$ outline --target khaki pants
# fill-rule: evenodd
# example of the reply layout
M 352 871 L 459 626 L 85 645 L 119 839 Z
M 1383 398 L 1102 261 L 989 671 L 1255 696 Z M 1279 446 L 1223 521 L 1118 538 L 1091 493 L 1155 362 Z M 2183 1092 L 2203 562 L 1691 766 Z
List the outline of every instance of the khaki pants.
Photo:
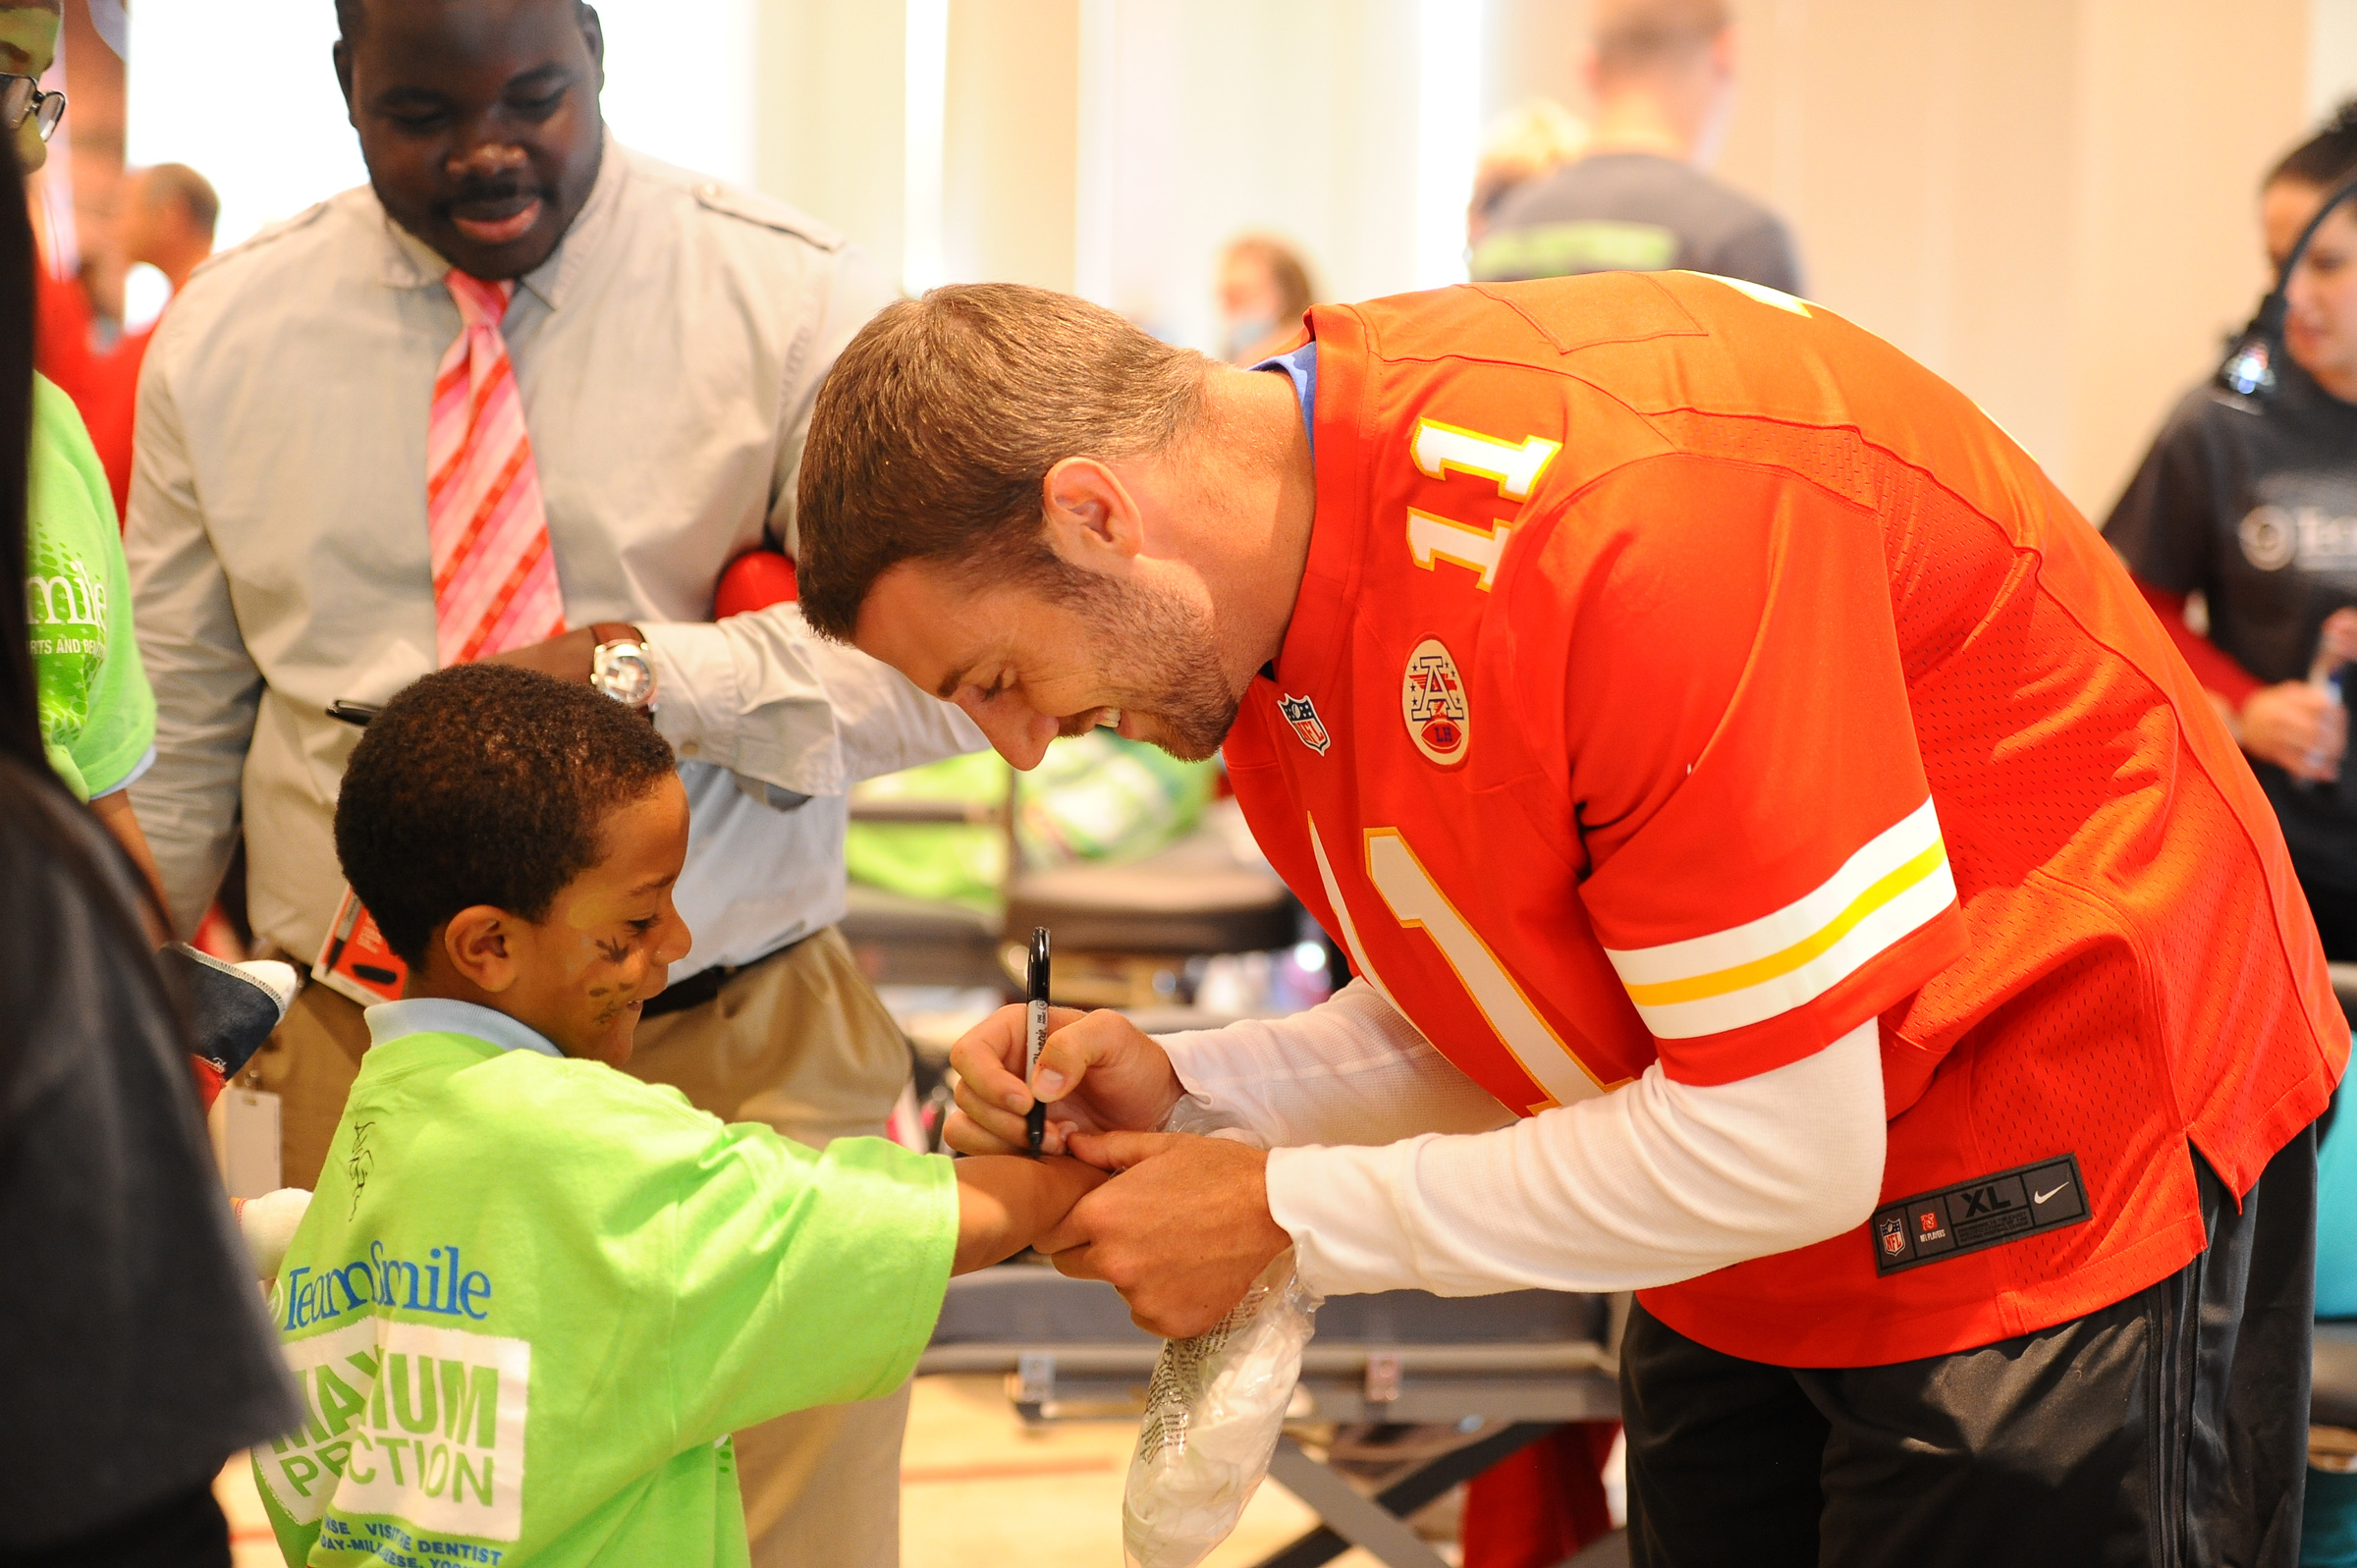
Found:
M 814 1147 L 837 1137 L 879 1134 L 909 1070 L 905 1042 L 831 928 L 732 978 L 709 1003 L 641 1021 L 629 1070 L 647 1081 L 675 1085 L 697 1107 L 727 1120 L 758 1120 Z M 899 1462 L 908 1397 L 906 1386 L 882 1399 L 793 1413 L 736 1434 L 738 1470 L 755 1568 L 893 1568 L 899 1561 Z M 306 986 L 238 1082 L 282 1096 L 283 1181 L 313 1188 L 369 1038 L 359 1007 L 322 986 Z

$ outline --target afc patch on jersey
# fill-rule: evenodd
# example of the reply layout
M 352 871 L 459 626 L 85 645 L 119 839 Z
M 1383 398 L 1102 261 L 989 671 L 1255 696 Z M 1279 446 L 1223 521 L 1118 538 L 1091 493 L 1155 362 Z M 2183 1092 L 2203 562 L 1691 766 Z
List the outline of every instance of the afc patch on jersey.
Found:
M 1463 760 L 1469 739 L 1469 713 L 1462 681 L 1453 656 L 1438 638 L 1425 638 L 1410 653 L 1403 676 L 1402 711 L 1408 734 L 1420 753 L 1436 765 L 1453 766 Z
M 1303 744 L 1322 757 L 1326 754 L 1332 742 L 1332 737 L 1317 715 L 1313 701 L 1308 697 L 1293 697 L 1281 694 L 1279 698 L 1280 710 Z

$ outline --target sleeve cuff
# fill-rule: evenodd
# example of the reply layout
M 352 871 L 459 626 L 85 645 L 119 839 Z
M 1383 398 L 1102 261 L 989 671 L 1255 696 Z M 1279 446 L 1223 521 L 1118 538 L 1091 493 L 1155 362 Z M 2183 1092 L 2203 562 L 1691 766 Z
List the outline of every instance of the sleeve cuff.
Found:
M 156 747 L 150 744 L 128 772 L 117 781 L 103 787 L 90 789 L 88 798 L 92 801 L 128 788 L 147 773 L 155 764 L 158 754 Z
M 1403 1143 L 1369 1147 L 1333 1148 L 1314 1146 L 1271 1150 L 1264 1171 L 1271 1217 L 1293 1239 L 1296 1271 L 1304 1285 L 1322 1297 L 1428 1287 L 1415 1267 L 1412 1240 L 1398 1221 L 1389 1169 L 1395 1162 L 1411 1162 L 1428 1136 Z
M 640 623 L 657 681 L 655 727 L 683 759 L 712 761 L 724 767 L 736 744 L 735 718 L 742 703 L 726 635 L 716 623 Z

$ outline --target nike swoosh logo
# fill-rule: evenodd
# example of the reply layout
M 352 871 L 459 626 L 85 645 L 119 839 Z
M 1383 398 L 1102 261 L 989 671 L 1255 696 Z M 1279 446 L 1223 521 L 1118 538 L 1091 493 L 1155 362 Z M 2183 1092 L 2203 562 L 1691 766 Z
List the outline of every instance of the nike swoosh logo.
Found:
M 2065 1182 L 2044 1192 L 2033 1194 L 2033 1205 L 2042 1205 L 2050 1200 L 2062 1191 L 2069 1185 Z

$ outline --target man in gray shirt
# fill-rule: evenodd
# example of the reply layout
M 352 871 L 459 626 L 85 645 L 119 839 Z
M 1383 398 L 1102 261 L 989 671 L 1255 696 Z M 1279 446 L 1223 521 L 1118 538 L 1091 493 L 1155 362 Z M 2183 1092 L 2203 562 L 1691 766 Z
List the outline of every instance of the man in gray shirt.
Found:
M 1733 43 L 1726 0 L 1597 0 L 1589 79 L 1596 113 L 1586 155 L 1498 196 L 1470 264 L 1475 280 L 1502 281 L 1601 271 L 1684 269 L 1756 283 L 1797 296 L 1803 288 L 1791 237 L 1774 212 L 1703 172 L 1716 153 L 1733 92 Z
M 795 479 L 812 401 L 839 349 L 893 291 L 840 237 L 792 209 L 655 163 L 617 145 L 601 123 L 602 38 L 595 11 L 576 0 L 474 0 L 461 7 L 343 0 L 336 62 L 371 179 L 199 268 L 159 328 L 142 375 L 128 540 L 141 647 L 158 700 L 158 761 L 134 794 L 178 926 L 192 928 L 212 896 L 242 822 L 256 938 L 307 967 L 337 921 L 342 887 L 330 834 L 343 768 L 359 731 L 327 716 L 338 700 L 376 704 L 437 666 L 494 653 L 574 679 L 624 669 L 653 675 L 651 720 L 680 755 L 693 827 L 677 901 L 695 938 L 668 992 L 646 1000 L 632 1069 L 727 1119 L 759 1119 L 807 1142 L 881 1129 L 907 1071 L 906 1047 L 833 928 L 845 912 L 845 791 L 856 780 L 978 746 L 968 722 L 884 667 L 811 637 L 792 604 L 711 622 L 716 578 L 735 556 L 763 544 L 795 551 Z M 903 1398 L 793 1416 L 736 1438 L 755 1563 L 897 1563 L 897 1475 Z M 283 1096 L 286 1182 L 311 1186 L 369 1036 L 357 1001 L 313 983 L 244 1079 Z M 532 568 L 479 569 L 487 537 Z M 468 597 L 466 583 L 504 581 L 514 598 Z M 499 605 L 537 604 L 526 632 Z

